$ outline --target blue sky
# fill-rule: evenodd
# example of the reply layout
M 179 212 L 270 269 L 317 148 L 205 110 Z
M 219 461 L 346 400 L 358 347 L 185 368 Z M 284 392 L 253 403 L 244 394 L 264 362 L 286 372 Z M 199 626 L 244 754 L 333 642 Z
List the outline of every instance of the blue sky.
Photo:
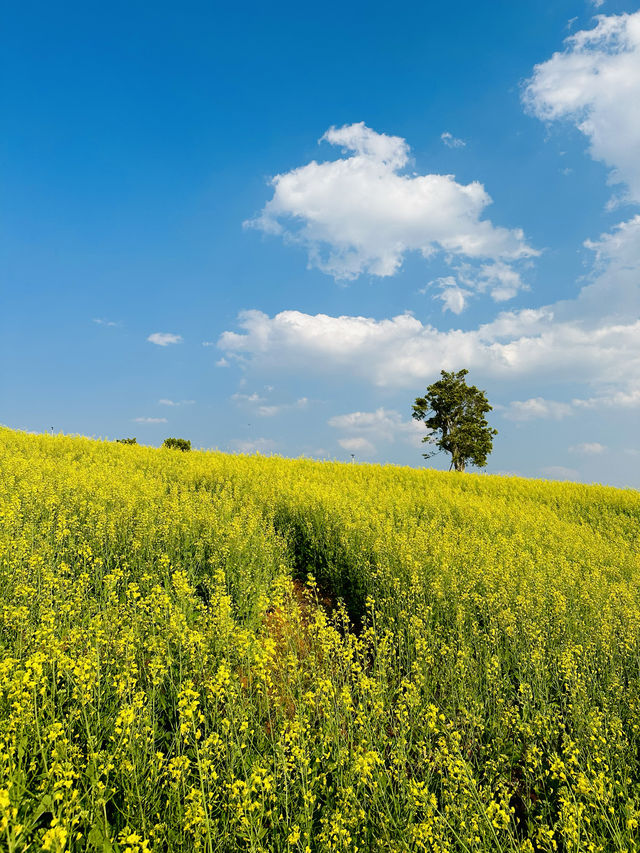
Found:
M 13 428 L 115 437 L 136 435 L 140 443 L 159 445 L 167 435 L 185 436 L 196 446 L 378 462 L 422 465 L 419 426 L 410 420 L 411 403 L 443 369 L 469 368 L 471 381 L 488 391 L 498 435 L 487 471 L 640 487 L 640 327 L 640 10 L 637 2 L 553 2 L 325 4 L 313 9 L 290 3 L 210 4 L 13 4 L 3 27 L 2 230 L 3 277 L 0 421 Z M 435 458 L 426 464 L 447 468 L 447 459 Z

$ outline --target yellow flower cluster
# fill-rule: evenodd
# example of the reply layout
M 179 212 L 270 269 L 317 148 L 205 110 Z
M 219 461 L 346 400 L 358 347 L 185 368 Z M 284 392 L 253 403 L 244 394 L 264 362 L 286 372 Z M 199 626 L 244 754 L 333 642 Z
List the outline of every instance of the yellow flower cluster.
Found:
M 384 467 L 162 450 L 75 438 L 27 435 L 0 428 L 0 848 L 16 853 L 31 851 L 222 851 L 430 851 L 559 851 L 639 851 L 640 827 L 640 494 L 608 488 Z

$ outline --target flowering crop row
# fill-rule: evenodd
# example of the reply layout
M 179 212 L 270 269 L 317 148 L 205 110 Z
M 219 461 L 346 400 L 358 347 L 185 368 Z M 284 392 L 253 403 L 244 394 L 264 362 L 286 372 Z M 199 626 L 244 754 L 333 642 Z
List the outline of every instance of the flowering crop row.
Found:
M 306 851 L 637 851 L 640 826 L 640 496 L 636 491 L 408 469 L 152 449 L 72 438 L 28 435 L 1 429 L 0 442 L 0 849 L 11 851 Z

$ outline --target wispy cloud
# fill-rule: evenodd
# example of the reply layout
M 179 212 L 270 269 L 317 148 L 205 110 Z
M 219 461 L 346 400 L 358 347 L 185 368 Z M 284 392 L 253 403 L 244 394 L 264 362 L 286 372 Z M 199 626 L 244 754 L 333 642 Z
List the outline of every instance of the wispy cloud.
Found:
M 167 418 L 161 417 L 138 417 L 133 419 L 133 422 L 141 424 L 156 424 L 167 423 Z
M 576 480 L 579 476 L 579 472 L 574 469 L 562 466 L 549 466 L 542 469 L 542 474 L 550 479 L 557 480 Z
M 570 404 L 559 401 L 548 400 L 542 397 L 536 397 L 521 401 L 512 401 L 505 413 L 505 417 L 511 420 L 518 421 L 526 421 L 541 418 L 560 420 L 572 414 L 572 408 Z
M 92 321 L 94 323 L 106 327 L 116 327 L 121 326 L 119 322 L 112 321 L 105 318 L 93 318 Z
M 249 405 L 259 417 L 272 417 L 285 411 L 306 408 L 309 402 L 308 398 L 302 397 L 291 403 L 269 403 L 266 398 L 255 392 L 248 394 L 240 392 L 236 392 L 230 398 L 235 402 L 246 406 Z M 274 390 L 272 386 L 266 384 L 265 391 L 269 394 Z
M 231 397 L 232 400 L 238 403 L 251 404 L 260 404 L 265 402 L 265 398 L 261 397 L 256 391 L 250 394 L 246 394 L 241 392 L 235 392 Z
M 183 339 L 181 335 L 170 333 L 157 332 L 149 335 L 147 341 L 159 346 L 164 347 L 175 344 L 179 344 L 183 342 Z
M 450 132 L 446 131 L 441 134 L 441 139 L 446 146 L 450 148 L 462 148 L 466 146 L 466 142 L 464 140 L 454 137 Z
M 190 400 L 174 401 L 167 398 L 163 398 L 158 400 L 158 404 L 164 406 L 175 407 L 194 404 L 195 402 L 194 400 Z
M 262 437 L 255 439 L 236 439 L 231 442 L 231 446 L 237 453 L 250 454 L 257 453 L 266 454 L 272 452 L 277 445 L 275 441 L 271 439 Z
M 289 410 L 302 409 L 306 408 L 309 402 L 308 398 L 302 397 L 297 400 L 293 403 L 288 403 L 268 405 L 260 405 L 257 412 L 259 416 L 266 417 L 270 417 Z
M 585 442 L 569 447 L 569 453 L 580 454 L 590 456 L 603 454 L 607 450 L 606 446 L 598 442 Z

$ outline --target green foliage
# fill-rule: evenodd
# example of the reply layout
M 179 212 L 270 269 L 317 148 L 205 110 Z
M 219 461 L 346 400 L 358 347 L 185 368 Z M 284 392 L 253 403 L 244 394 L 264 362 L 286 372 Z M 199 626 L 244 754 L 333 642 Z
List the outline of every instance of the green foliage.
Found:
M 181 451 L 186 452 L 191 450 L 191 441 L 181 438 L 175 438 L 171 437 L 165 439 L 162 446 L 166 448 L 181 450 Z
M 131 437 L 133 438 L 128 438 L 116 439 L 116 442 L 119 443 L 129 445 L 133 445 L 137 444 L 137 441 L 135 437 Z
M 421 440 L 434 445 L 438 449 L 422 455 L 429 459 L 441 450 L 451 454 L 451 468 L 463 472 L 469 462 L 478 467 L 485 467 L 493 445 L 493 436 L 497 435 L 497 431 L 489 426 L 485 416 L 492 408 L 487 399 L 485 392 L 466 384 L 467 369 L 456 372 L 441 371 L 441 379 L 428 386 L 425 396 L 416 398 L 413 408 L 413 419 L 424 421 L 430 432 Z

